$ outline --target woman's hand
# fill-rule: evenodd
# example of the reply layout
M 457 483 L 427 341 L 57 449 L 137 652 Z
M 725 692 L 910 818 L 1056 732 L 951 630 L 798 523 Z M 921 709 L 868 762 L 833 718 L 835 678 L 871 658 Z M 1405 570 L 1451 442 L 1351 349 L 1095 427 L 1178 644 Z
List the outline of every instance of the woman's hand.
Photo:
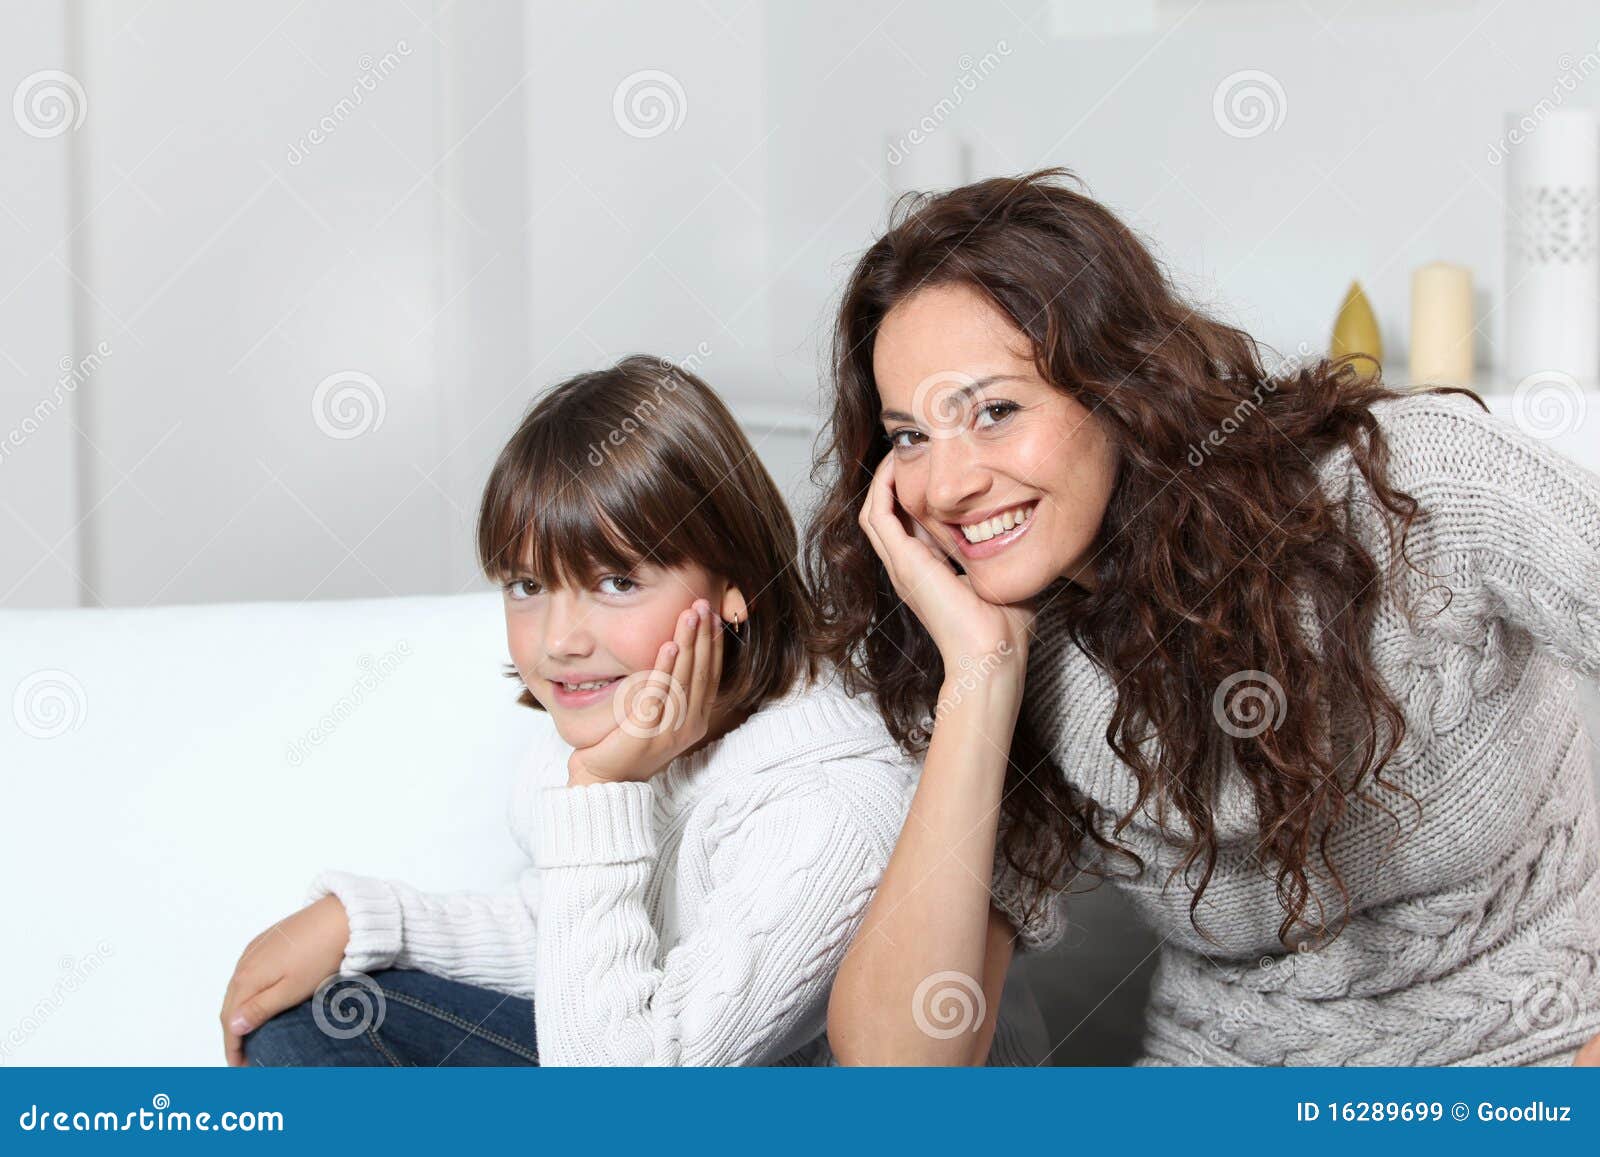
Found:
M 708 734 L 711 714 L 720 684 L 723 659 L 723 634 L 720 616 L 713 614 L 708 600 L 701 599 L 680 615 L 673 639 L 661 645 L 655 666 L 622 679 L 611 699 L 618 726 L 595 745 L 575 750 L 569 760 L 569 787 L 598 782 L 648 781 L 681 753 L 698 743 Z
M 1597 1036 L 1582 1048 L 1574 1059 L 1574 1066 L 1593 1066 L 1600 1067 L 1600 1036 Z
M 941 653 L 947 675 L 993 659 L 996 654 L 1015 661 L 1016 671 L 1024 670 L 1034 612 L 1031 607 L 988 603 L 973 590 L 969 577 L 956 574 L 936 539 L 900 508 L 894 490 L 894 456 L 890 452 L 878 466 L 858 520 L 887 571 L 896 592 L 923 624 Z
M 347 914 L 337 896 L 330 893 L 270 927 L 248 943 L 228 984 L 220 1017 L 223 1029 L 226 1063 L 231 1066 L 246 1065 L 241 1038 L 284 1010 L 293 1007 L 313 995 L 322 981 L 339 970 L 349 938 Z

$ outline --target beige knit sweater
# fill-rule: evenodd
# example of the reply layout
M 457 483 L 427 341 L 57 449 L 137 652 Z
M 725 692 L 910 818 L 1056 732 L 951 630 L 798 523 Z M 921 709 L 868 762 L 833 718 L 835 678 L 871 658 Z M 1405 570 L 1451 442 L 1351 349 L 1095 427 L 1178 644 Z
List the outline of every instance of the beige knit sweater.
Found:
M 1218 864 L 1195 916 L 1219 944 L 1198 937 L 1189 921 L 1190 886 L 1162 883 L 1182 857 L 1183 842 L 1158 829 L 1148 803 L 1120 836 L 1148 865 L 1138 878 L 1113 879 L 1161 938 L 1140 1065 L 1563 1065 L 1600 1030 L 1600 837 L 1589 750 L 1574 695 L 1578 679 L 1600 673 L 1600 479 L 1460 395 L 1416 395 L 1380 403 L 1374 410 L 1391 444 L 1391 480 L 1433 514 L 1414 528 L 1408 553 L 1434 580 L 1401 569 L 1419 608 L 1415 622 L 1403 617 L 1394 585 L 1386 589 L 1370 640 L 1377 670 L 1403 706 L 1408 734 L 1385 774 L 1419 797 L 1422 814 L 1399 794 L 1372 788 L 1404 827 L 1393 847 L 1396 821 L 1373 804 L 1355 802 L 1330 841 L 1330 853 L 1352 894 L 1353 920 L 1323 950 L 1286 954 L 1275 933 L 1283 915 L 1271 877 L 1248 863 L 1261 840 L 1254 805 L 1241 774 L 1226 775 L 1217 809 Z M 1131 811 L 1138 784 L 1104 740 L 1115 687 L 1065 635 L 1059 615 L 1046 607 L 1038 623 L 1024 709 L 1049 741 L 1063 773 L 1117 817 Z M 1350 502 L 1349 516 L 1381 567 L 1391 556 L 1369 491 L 1343 449 L 1320 464 L 1323 489 Z M 1020 929 L 1022 950 L 1038 950 L 1061 937 L 1069 898 L 1059 890 L 1044 914 Z M 1012 871 L 1001 869 L 995 896 L 1016 917 L 1027 890 Z M 1323 872 L 1312 881 L 1329 914 L 1339 912 L 1338 895 Z M 1112 856 L 1112 872 L 1131 873 L 1131 861 Z

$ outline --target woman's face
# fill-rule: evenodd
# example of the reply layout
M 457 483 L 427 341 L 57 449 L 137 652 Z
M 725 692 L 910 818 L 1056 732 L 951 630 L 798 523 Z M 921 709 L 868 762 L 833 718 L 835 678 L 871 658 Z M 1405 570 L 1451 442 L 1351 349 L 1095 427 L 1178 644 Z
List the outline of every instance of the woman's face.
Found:
M 990 300 L 967 286 L 947 285 L 921 289 L 889 311 L 880 324 L 873 352 L 873 370 L 882 405 L 882 423 L 893 444 L 895 490 L 902 508 L 931 534 L 946 554 L 959 560 L 980 597 L 997 604 L 1025 602 L 1061 576 L 1091 586 L 1091 546 L 1100 526 L 1115 477 L 1116 451 L 1100 420 L 1083 405 L 1038 376 L 1028 340 Z
M 693 563 L 669 568 L 643 564 L 624 575 L 604 575 L 585 589 L 542 587 L 530 578 L 506 583 L 503 598 L 509 650 L 515 666 L 529 690 L 551 716 L 563 740 L 575 748 L 592 746 L 618 726 L 612 702 L 621 678 L 654 666 L 661 645 L 673 638 L 679 616 L 700 599 L 707 599 L 712 609 L 727 618 L 736 590 Z

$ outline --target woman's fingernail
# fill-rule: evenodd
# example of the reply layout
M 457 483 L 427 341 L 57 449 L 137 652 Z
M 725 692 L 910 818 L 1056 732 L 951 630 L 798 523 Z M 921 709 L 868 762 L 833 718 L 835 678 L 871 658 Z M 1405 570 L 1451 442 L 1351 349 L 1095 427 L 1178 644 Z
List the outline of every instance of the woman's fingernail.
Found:
M 236 1034 L 241 1036 L 250 1031 L 250 1026 L 247 1018 L 242 1014 L 237 1014 L 229 1023 L 230 1029 Z

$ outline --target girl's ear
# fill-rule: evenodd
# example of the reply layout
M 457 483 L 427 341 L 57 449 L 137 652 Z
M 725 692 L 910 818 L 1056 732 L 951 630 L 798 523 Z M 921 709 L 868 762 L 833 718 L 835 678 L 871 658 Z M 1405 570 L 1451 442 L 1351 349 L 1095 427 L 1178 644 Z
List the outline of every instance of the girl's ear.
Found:
M 737 626 L 748 618 L 748 607 L 742 592 L 737 585 L 730 584 L 724 592 L 718 612 L 724 622 Z

